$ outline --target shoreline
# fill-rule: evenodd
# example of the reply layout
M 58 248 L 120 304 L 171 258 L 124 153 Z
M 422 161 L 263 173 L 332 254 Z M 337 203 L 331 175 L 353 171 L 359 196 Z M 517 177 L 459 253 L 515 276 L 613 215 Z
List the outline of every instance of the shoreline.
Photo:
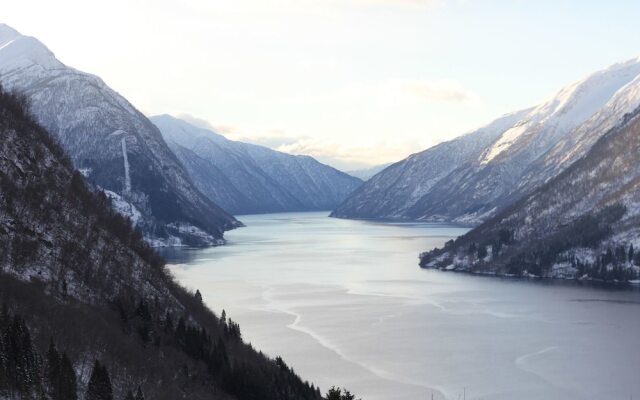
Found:
M 623 281 L 606 281 L 589 277 L 587 278 L 548 277 L 532 275 L 525 276 L 512 274 L 505 274 L 489 271 L 474 271 L 459 269 L 451 269 L 423 266 L 419 265 L 419 268 L 425 270 L 432 270 L 447 273 L 455 273 L 483 277 L 490 277 L 513 280 L 528 281 L 534 281 L 550 283 L 571 283 L 577 286 L 589 287 L 603 289 L 621 289 L 640 290 L 640 280 Z

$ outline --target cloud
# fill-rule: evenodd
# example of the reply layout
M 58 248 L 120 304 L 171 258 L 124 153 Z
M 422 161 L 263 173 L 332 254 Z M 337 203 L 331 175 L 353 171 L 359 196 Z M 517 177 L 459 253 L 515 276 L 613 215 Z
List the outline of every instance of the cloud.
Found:
M 185 121 L 191 124 L 200 128 L 211 130 L 218 133 L 224 134 L 224 132 L 220 130 L 213 126 L 210 122 L 206 120 L 192 115 L 187 113 L 179 113 L 176 117 Z
M 408 102 L 413 102 L 417 100 L 431 102 L 455 102 L 453 103 L 467 102 L 478 99 L 478 96 L 472 91 L 466 88 L 458 81 L 451 79 L 392 79 L 381 82 L 367 85 L 354 86 L 346 91 L 352 91 L 352 94 L 366 97 L 371 96 L 393 99 L 394 101 L 401 100 Z
M 276 150 L 291 154 L 304 155 L 308 155 L 313 157 L 322 162 L 344 171 L 366 168 L 385 163 L 398 161 L 404 158 L 410 154 L 421 149 L 421 145 L 417 141 L 411 140 L 394 141 L 390 140 L 379 141 L 361 145 L 354 145 L 338 143 L 324 140 L 309 138 L 304 138 L 290 144 L 284 144 L 276 148 Z
M 413 80 L 397 81 L 391 84 L 396 85 L 399 89 L 407 92 L 424 99 L 433 100 L 455 102 L 463 102 L 470 101 L 477 98 L 477 95 L 465 87 L 460 83 L 454 80 L 443 79 L 441 80 Z
M 381 5 L 404 6 L 425 6 L 430 7 L 441 4 L 443 0 L 337 0 L 332 3 L 339 3 L 359 5 Z
M 199 127 L 212 130 L 232 140 L 264 146 L 282 152 L 295 155 L 307 155 L 313 157 L 319 161 L 344 171 L 362 169 L 381 164 L 400 160 L 410 154 L 423 148 L 423 144 L 415 140 L 366 140 L 356 144 L 307 136 L 290 134 L 283 129 L 268 129 L 228 124 L 216 124 L 190 114 L 182 113 L 177 116 Z
M 302 141 L 310 139 L 308 137 L 286 136 L 284 133 L 280 135 L 270 135 L 255 137 L 249 137 L 243 136 L 235 137 L 234 140 L 251 143 L 268 147 L 273 149 L 277 149 L 282 147 L 291 146 Z

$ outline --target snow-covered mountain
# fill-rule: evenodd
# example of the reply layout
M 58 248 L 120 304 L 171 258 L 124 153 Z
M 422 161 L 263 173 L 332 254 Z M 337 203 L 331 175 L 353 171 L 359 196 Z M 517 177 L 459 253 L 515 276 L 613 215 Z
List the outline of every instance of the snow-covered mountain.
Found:
M 504 211 L 455 241 L 449 242 L 444 249 L 437 249 L 421 256 L 421 266 L 489 273 L 575 278 L 587 277 L 608 280 L 637 280 L 640 273 L 640 256 L 634 249 L 640 248 L 640 166 L 637 159 L 640 152 L 640 106 L 634 111 L 625 114 L 621 123 L 599 138 L 585 154 L 554 178 Z
M 132 217 L 140 215 L 139 226 L 149 238 L 159 243 L 215 244 L 220 242 L 224 231 L 240 225 L 236 220 L 207 198 L 194 186 L 183 167 L 165 143 L 158 129 L 141 113 L 123 97 L 111 89 L 98 77 L 78 71 L 61 63 L 47 47 L 35 38 L 22 35 L 7 25 L 0 24 L 0 83 L 9 89 L 18 91 L 26 96 L 39 123 L 56 136 L 78 169 L 82 171 L 89 182 L 105 190 L 122 211 L 127 210 Z
M 321 163 L 308 156 L 300 156 L 283 153 L 261 146 L 229 140 L 215 132 L 197 127 L 183 120 L 167 115 L 151 116 L 152 122 L 159 128 L 167 143 L 186 168 L 197 187 L 213 201 L 232 213 L 239 214 L 290 211 L 327 210 L 334 208 L 362 183 L 360 179 L 353 177 Z
M 408 212 L 420 199 L 429 194 L 433 186 L 457 168 L 466 165 L 479 157 L 487 146 L 497 139 L 503 132 L 511 127 L 529 111 L 524 110 L 516 113 L 506 115 L 482 128 L 450 141 L 442 143 L 424 151 L 411 155 L 406 159 L 391 165 L 367 181 L 331 213 L 332 217 L 374 219 L 378 218 L 389 219 L 404 219 L 409 218 Z
M 366 181 L 370 179 L 377 174 L 394 163 L 386 163 L 384 164 L 376 165 L 372 167 L 362 169 L 350 170 L 345 172 L 350 175 L 358 178 L 364 181 Z
M 595 73 L 566 87 L 538 106 L 524 113 L 513 114 L 516 118 L 500 126 L 501 130 L 487 143 L 479 143 L 481 149 L 443 169 L 426 165 L 416 170 L 412 167 L 416 160 L 437 152 L 440 145 L 414 156 L 384 171 L 368 182 L 334 212 L 335 216 L 353 218 L 400 218 L 416 220 L 442 220 L 475 223 L 485 220 L 564 170 L 611 128 L 621 122 L 624 115 L 634 109 L 639 99 L 640 59 L 634 59 Z M 392 187 L 406 188 L 401 196 L 394 195 Z

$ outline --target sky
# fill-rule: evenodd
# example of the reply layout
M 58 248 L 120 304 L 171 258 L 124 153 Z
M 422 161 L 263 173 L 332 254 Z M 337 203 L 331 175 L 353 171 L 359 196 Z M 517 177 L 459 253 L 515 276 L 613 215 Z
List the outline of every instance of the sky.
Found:
M 307 154 L 345 171 L 394 161 L 477 128 L 506 113 L 535 105 L 566 85 L 610 64 L 640 56 L 640 2 L 635 0 L 337 0 L 111 0 L 107 2 L 68 0 L 19 0 L 1 5 L 0 20 L 24 34 L 39 38 L 66 64 L 97 75 L 147 115 L 168 113 L 211 128 L 232 139 L 261 144 L 293 154 Z

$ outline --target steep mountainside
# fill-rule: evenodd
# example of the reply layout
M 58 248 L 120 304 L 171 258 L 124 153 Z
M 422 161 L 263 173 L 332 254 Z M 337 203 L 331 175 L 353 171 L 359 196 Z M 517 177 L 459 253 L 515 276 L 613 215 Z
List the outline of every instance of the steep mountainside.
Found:
M 81 174 L 73 170 L 72 163 L 46 131 L 24 112 L 24 103 L 0 89 L 0 301 L 3 305 L 0 315 L 0 399 L 29 399 L 73 400 L 78 398 L 97 399 L 123 399 L 128 390 L 137 391 L 150 399 L 297 399 L 320 400 L 320 394 L 315 388 L 299 379 L 281 359 L 270 360 L 242 341 L 238 325 L 224 317 L 218 318 L 204 306 L 199 291 L 194 295 L 177 285 L 165 269 L 162 261 L 123 217 L 113 211 L 106 196 L 88 189 Z
M 637 161 L 640 150 L 640 108 L 623 116 L 623 123 L 609 131 L 598 140 L 588 152 L 556 177 L 494 218 L 440 249 L 423 254 L 421 258 L 421 266 L 492 273 L 560 277 L 588 277 L 611 280 L 629 280 L 638 278 L 640 258 L 635 252 L 640 244 L 640 166 Z
M 151 117 L 152 122 L 158 126 L 168 144 L 187 169 L 198 188 L 212 200 L 234 214 L 292 211 L 323 210 L 332 209 L 360 185 L 362 181 L 321 163 L 308 156 L 297 156 L 275 151 L 265 147 L 229 140 L 211 131 L 193 126 L 185 121 L 166 115 Z
M 445 142 L 419 153 L 413 154 L 406 159 L 391 165 L 367 181 L 332 212 L 331 216 L 342 218 L 354 218 L 373 219 L 377 218 L 400 219 L 405 219 L 409 217 L 407 212 L 418 201 L 430 192 L 432 187 L 458 167 L 465 165 L 480 156 L 483 150 L 526 114 L 527 110 L 507 115 L 476 131 L 469 133 L 451 141 Z
M 41 124 L 56 136 L 78 169 L 82 171 L 89 182 L 109 191 L 110 196 L 122 203 L 128 203 L 128 208 L 143 216 L 139 224 L 147 236 L 167 242 L 187 242 L 193 244 L 213 244 L 219 242 L 224 231 L 239 225 L 237 221 L 208 199 L 195 188 L 182 166 L 167 146 L 157 128 L 142 114 L 121 96 L 112 90 L 100 78 L 66 67 L 37 39 L 24 36 L 5 25 L 0 25 L 0 81 L 5 87 L 25 94 L 31 103 L 31 110 Z
M 595 73 L 563 89 L 546 101 L 519 118 L 482 150 L 478 156 L 474 156 L 465 163 L 457 165 L 444 176 L 434 174 L 425 168 L 417 178 L 406 184 L 413 188 L 419 187 L 419 182 L 428 182 L 428 190 L 420 192 L 421 198 L 406 196 L 393 201 L 395 214 L 385 213 L 385 209 L 374 209 L 370 212 L 368 204 L 349 198 L 345 204 L 350 204 L 349 209 L 336 214 L 345 217 L 360 217 L 359 213 L 350 210 L 362 210 L 369 213 L 371 218 L 392 217 L 421 220 L 444 220 L 475 223 L 485 220 L 559 173 L 587 151 L 593 143 L 613 126 L 620 123 L 624 114 L 630 112 L 638 104 L 637 88 L 640 71 L 640 59 L 634 59 Z M 360 190 L 369 192 L 369 199 L 385 198 L 386 192 L 379 192 L 372 180 Z

